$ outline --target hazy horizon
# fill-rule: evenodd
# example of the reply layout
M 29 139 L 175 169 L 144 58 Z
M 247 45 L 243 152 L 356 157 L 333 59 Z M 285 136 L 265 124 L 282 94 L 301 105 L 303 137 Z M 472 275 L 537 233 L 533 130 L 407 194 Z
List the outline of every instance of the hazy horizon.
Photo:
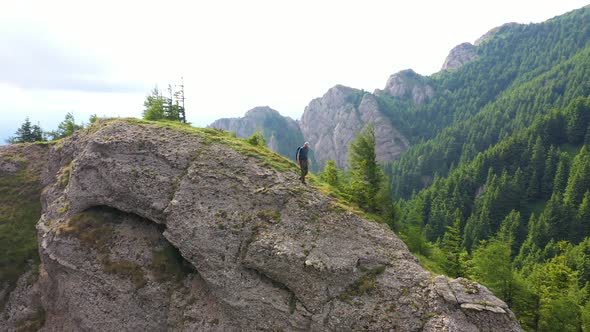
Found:
M 299 119 L 306 105 L 335 85 L 340 84 L 368 91 L 383 87 L 390 74 L 410 68 L 422 75 L 429 75 L 438 71 L 451 49 L 462 42 L 473 42 L 492 28 L 508 22 L 537 23 L 587 5 L 587 1 L 570 0 L 544 3 L 533 1 L 450 1 L 446 2 L 420 1 L 404 4 L 373 0 L 364 2 L 338 1 L 284 3 L 256 0 L 247 2 L 219 1 L 215 3 L 110 1 L 89 4 L 72 1 L 24 1 L 6 4 L 0 14 L 0 108 L 3 118 L 0 128 L 0 145 L 13 134 L 27 117 L 47 131 L 55 129 L 67 112 L 72 112 L 78 122 L 88 122 L 89 115 L 141 117 L 144 98 L 154 86 L 178 83 L 184 77 L 188 121 L 197 126 L 205 126 L 221 117 L 238 117 L 256 106 L 268 106 L 293 119 Z

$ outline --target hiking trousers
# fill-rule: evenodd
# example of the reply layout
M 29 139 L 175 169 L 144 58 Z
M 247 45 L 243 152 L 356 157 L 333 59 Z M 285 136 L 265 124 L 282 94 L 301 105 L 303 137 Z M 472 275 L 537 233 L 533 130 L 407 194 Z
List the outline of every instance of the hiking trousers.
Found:
M 302 160 L 301 162 L 300 160 L 301 174 L 301 179 L 304 183 L 305 179 L 306 174 L 307 176 L 308 170 L 308 160 Z

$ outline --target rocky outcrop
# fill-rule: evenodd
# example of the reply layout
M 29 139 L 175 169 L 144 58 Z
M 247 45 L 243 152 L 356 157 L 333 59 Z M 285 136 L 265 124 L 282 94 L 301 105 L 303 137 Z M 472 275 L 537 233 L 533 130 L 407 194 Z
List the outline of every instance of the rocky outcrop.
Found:
M 348 87 L 337 85 L 329 90 L 323 97 L 312 100 L 305 110 L 300 122 L 301 129 L 306 140 L 310 142 L 321 170 L 326 160 L 335 160 L 338 167 L 344 168 L 347 164 L 348 152 L 348 147 L 351 141 L 360 130 L 369 123 L 373 123 L 375 130 L 377 160 L 382 161 L 390 161 L 394 159 L 409 146 L 407 139 L 393 127 L 390 120 L 381 113 L 375 96 L 369 93 Z
M 421 268 L 402 241 L 385 226 L 365 220 L 341 203 L 299 183 L 294 164 L 263 151 L 255 154 L 244 144 L 214 131 L 192 131 L 188 134 L 150 124 L 118 120 L 99 123 L 52 148 L 44 181 L 43 214 L 38 226 L 41 258 L 40 289 L 45 316 L 44 331 L 84 330 L 93 331 L 149 330 L 232 331 L 276 330 L 297 331 L 442 331 L 520 331 L 511 310 L 484 287 L 463 279 L 449 280 L 443 276 L 435 277 Z M 324 98 L 312 102 L 308 111 L 321 110 L 320 106 L 342 105 L 352 89 L 336 87 Z M 369 95 L 350 102 L 360 109 L 370 106 L 373 97 Z M 348 106 L 342 106 L 340 112 L 358 112 Z
M 441 70 L 450 70 L 457 69 L 468 63 L 477 59 L 478 57 L 477 53 L 476 48 L 473 44 L 467 42 L 459 45 L 453 48 L 450 52 L 442 66 Z
M 295 153 L 296 147 L 303 145 L 303 136 L 297 122 L 291 118 L 282 116 L 279 112 L 267 106 L 263 107 L 257 107 L 250 110 L 241 118 L 224 118 L 214 121 L 209 127 L 235 132 L 237 137 L 243 138 L 247 138 L 259 130 L 262 132 L 268 146 L 271 150 L 287 157 L 292 158 Z
M 427 78 L 415 73 L 411 68 L 391 75 L 387 81 L 384 92 L 394 97 L 411 99 L 414 103 L 419 104 L 430 98 L 434 95 L 434 88 L 427 82 Z M 376 90 L 376 94 L 380 94 L 384 91 Z

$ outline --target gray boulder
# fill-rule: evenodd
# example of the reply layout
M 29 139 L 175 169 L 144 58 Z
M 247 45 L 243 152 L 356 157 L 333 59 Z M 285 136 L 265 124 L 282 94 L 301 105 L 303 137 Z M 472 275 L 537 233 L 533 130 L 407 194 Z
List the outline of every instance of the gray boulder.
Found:
M 112 331 L 127 330 L 251 331 L 258 330 L 317 331 L 393 330 L 398 331 L 521 331 L 512 312 L 485 288 L 467 281 L 435 277 L 421 267 L 402 241 L 385 226 L 366 220 L 341 203 L 299 183 L 294 164 L 262 151 L 260 155 L 247 155 L 248 147 L 228 138 L 218 139 L 202 130 L 190 135 L 152 125 L 117 120 L 99 123 L 52 148 L 44 181 L 47 185 L 43 193 L 43 214 L 38 226 L 42 267 L 39 286 L 45 314 L 45 331 L 82 330 Z M 70 169 L 66 180 L 57 181 L 65 169 Z

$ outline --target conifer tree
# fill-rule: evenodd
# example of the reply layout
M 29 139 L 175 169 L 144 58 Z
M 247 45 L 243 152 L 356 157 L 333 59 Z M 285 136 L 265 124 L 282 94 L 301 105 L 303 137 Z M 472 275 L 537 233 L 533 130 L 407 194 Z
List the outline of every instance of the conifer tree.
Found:
M 560 156 L 555 176 L 554 180 L 553 193 L 563 193 L 567 185 L 569 172 L 569 164 L 566 157 L 564 155 L 560 155 Z
M 557 169 L 557 164 L 559 160 L 559 156 L 558 151 L 552 144 L 547 154 L 547 158 L 545 161 L 544 171 L 543 176 L 541 182 L 541 194 L 543 198 L 549 198 L 553 191 L 554 183 L 553 183 Z
M 373 125 L 369 123 L 355 138 L 350 144 L 349 153 L 350 177 L 351 181 L 350 186 L 350 192 L 352 200 L 362 208 L 372 212 L 377 212 L 380 208 L 381 202 L 377 202 L 376 198 L 384 179 L 382 171 L 376 160 L 375 143 L 375 135 Z
M 27 117 L 22 125 L 17 130 L 14 137 L 8 138 L 7 142 L 11 144 L 20 143 L 40 141 L 44 141 L 44 135 L 42 129 L 37 125 L 32 125 L 28 117 Z
M 74 132 L 83 128 L 82 125 L 76 123 L 73 113 L 69 112 L 66 115 L 64 120 L 58 125 L 58 129 L 54 131 L 47 133 L 54 139 L 59 139 L 67 137 L 73 135 Z
M 590 154 L 586 146 L 583 146 L 579 153 L 575 157 L 570 170 L 567 184 L 564 195 L 564 202 L 568 205 L 572 207 L 578 206 L 581 202 L 584 194 L 590 187 Z
M 460 225 L 460 218 L 457 216 L 451 226 L 447 226 L 447 231 L 442 240 L 442 249 L 447 259 L 446 264 L 444 265 L 446 273 L 451 276 L 458 277 L 464 275 L 461 260 L 461 256 L 462 250 L 461 246 Z M 458 215 L 461 213 L 457 210 L 455 214 Z
M 340 170 L 336 167 L 335 162 L 334 160 L 326 160 L 324 168 L 324 171 L 319 174 L 320 178 L 325 181 L 329 184 L 336 188 L 340 188 L 341 186 L 341 174 Z
M 590 191 L 586 191 L 583 198 L 582 202 L 579 207 L 576 216 L 576 227 L 572 227 L 570 233 L 578 234 L 576 240 L 580 240 L 584 237 L 590 236 Z
M 545 160 L 545 151 L 541 137 L 537 137 L 537 138 L 532 151 L 533 151 L 529 165 L 529 172 L 530 176 L 529 185 L 527 192 L 528 198 L 537 198 L 541 191 L 541 187 L 543 171 Z

